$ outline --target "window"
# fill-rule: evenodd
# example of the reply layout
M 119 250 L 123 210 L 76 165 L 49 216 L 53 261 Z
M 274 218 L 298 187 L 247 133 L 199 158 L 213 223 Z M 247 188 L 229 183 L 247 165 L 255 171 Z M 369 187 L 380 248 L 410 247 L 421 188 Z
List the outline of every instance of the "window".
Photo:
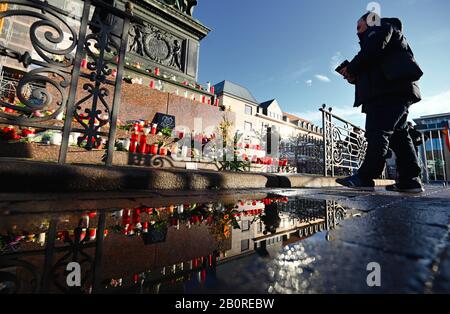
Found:
M 247 115 L 251 115 L 253 114 L 253 110 L 251 109 L 253 109 L 250 105 L 246 105 L 245 108 L 245 114 Z
M 245 232 L 250 230 L 250 221 L 246 220 L 244 221 L 242 221 L 242 232 Z
M 252 130 L 252 123 L 248 122 L 244 122 L 244 130 L 248 132 L 251 132 Z
M 241 252 L 248 251 L 249 249 L 250 242 L 249 239 L 245 239 L 247 240 L 241 240 Z

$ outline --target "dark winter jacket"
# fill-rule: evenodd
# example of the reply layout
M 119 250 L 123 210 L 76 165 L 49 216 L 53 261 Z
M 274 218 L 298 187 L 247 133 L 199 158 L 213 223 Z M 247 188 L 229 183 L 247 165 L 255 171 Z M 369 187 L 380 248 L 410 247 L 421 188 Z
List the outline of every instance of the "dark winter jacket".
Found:
M 414 55 L 405 38 L 402 33 L 402 22 L 398 19 L 382 19 L 380 26 L 369 27 L 367 31 L 362 34 L 360 44 L 361 50 L 350 63 L 347 68 L 349 74 L 356 78 L 356 87 L 355 108 L 364 105 L 366 106 L 372 103 L 382 103 L 384 99 L 397 99 L 403 101 L 409 105 L 421 101 L 421 96 L 418 81 L 421 77 L 423 73 L 414 58 Z

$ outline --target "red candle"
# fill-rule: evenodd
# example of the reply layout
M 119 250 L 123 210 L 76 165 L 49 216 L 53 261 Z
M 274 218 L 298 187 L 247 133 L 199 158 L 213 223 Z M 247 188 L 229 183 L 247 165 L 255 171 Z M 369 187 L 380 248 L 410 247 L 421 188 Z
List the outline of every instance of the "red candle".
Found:
M 156 144 L 153 144 L 151 147 L 150 153 L 153 155 L 157 155 L 158 151 L 158 146 L 160 145 Z
M 154 71 L 154 74 L 157 76 L 159 76 L 160 72 L 160 70 L 157 66 Z
M 151 128 L 151 133 L 152 135 L 156 135 L 157 131 L 157 124 L 153 124 Z
M 117 77 L 117 70 L 115 69 L 113 69 L 111 73 L 112 77 L 115 77 L 113 78 Z
M 219 99 L 216 99 L 215 102 L 215 106 L 219 106 Z
M 182 132 L 180 131 L 178 135 L 179 139 L 183 139 L 184 137 L 184 132 Z
M 136 152 L 137 147 L 137 143 L 139 135 L 137 133 L 133 133 L 131 136 L 129 152 L 134 153 Z
M 159 154 L 162 156 L 166 156 L 167 154 L 167 148 L 165 147 L 161 147 L 160 150 Z
M 149 87 L 152 89 L 156 88 L 155 87 L 155 83 L 152 79 L 152 81 L 150 81 L 150 83 Z
M 81 63 L 81 67 L 83 68 L 87 68 L 87 64 L 88 62 L 86 58 L 84 58 Z
M 140 137 L 139 148 L 139 153 L 144 154 L 146 152 L 147 140 L 147 136 L 144 134 L 143 133 Z
M 207 105 L 211 105 L 211 99 L 208 99 L 207 103 L 209 104 Z
M 206 100 L 206 96 L 204 95 L 202 95 L 202 96 L 201 100 L 202 98 L 202 103 L 205 103 Z
M 211 94 L 214 94 L 215 92 L 215 87 L 213 86 L 211 86 L 210 91 Z

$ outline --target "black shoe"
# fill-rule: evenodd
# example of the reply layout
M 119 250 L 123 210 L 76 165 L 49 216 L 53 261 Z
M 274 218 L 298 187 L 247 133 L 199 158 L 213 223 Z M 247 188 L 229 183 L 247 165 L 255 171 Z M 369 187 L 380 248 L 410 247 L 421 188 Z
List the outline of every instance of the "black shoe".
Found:
M 386 190 L 392 192 L 408 193 L 412 193 L 416 194 L 425 192 L 424 186 L 423 185 L 420 179 L 413 179 L 411 180 L 397 183 L 393 185 L 386 186 Z
M 359 175 L 356 175 L 345 178 L 340 178 L 335 181 L 339 184 L 352 189 L 363 191 L 374 191 L 375 187 L 375 182 L 372 180 L 366 180 L 362 179 Z

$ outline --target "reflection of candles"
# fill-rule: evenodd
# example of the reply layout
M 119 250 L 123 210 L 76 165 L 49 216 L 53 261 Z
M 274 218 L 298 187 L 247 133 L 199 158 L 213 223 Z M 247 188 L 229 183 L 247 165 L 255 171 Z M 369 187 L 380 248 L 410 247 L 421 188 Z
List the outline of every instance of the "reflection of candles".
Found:
M 211 99 L 208 99 L 207 104 L 210 105 L 211 105 Z
M 148 224 L 148 222 L 144 222 L 142 226 L 143 226 L 143 231 L 144 233 L 148 233 L 149 222 Z
M 219 106 L 219 100 L 218 97 L 215 101 L 215 106 Z
M 205 283 L 206 279 L 206 271 L 204 268 L 201 272 L 201 283 Z
M 213 86 L 211 86 L 210 91 L 211 94 L 214 94 L 215 92 L 215 87 Z
M 89 231 L 89 236 L 90 240 L 95 240 L 96 236 L 97 229 L 95 228 L 90 228 Z
M 213 261 L 213 255 L 209 255 L 209 266 L 212 267 Z
M 40 233 L 38 239 L 38 243 L 42 246 L 44 246 L 45 245 L 46 233 Z
M 204 102 L 205 104 L 206 98 L 206 96 L 204 95 L 202 95 L 201 99 L 203 104 Z

